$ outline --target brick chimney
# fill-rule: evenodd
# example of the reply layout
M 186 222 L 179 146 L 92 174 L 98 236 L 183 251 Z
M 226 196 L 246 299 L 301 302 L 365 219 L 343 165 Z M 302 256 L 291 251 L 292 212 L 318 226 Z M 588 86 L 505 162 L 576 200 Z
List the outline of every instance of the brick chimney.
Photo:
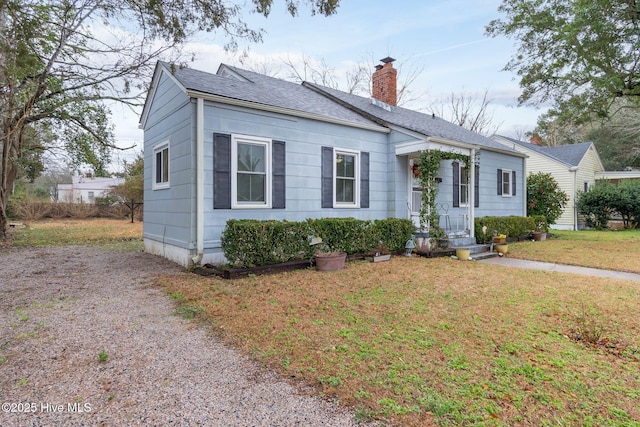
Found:
M 535 144 L 539 146 L 542 146 L 542 140 L 538 133 L 534 133 L 531 137 L 530 139 L 530 143 L 533 144 Z
M 380 60 L 384 65 L 377 65 L 375 71 L 372 76 L 372 97 L 391 106 L 397 106 L 397 70 L 393 67 L 392 63 L 395 59 L 387 57 Z

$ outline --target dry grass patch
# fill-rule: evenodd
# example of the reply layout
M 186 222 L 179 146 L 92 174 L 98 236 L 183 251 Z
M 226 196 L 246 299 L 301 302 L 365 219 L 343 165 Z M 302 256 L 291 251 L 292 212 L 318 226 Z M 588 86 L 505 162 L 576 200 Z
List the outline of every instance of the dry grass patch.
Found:
M 46 220 L 26 223 L 24 228 L 17 228 L 12 231 L 13 237 L 13 245 L 17 247 L 50 246 L 81 245 L 109 245 L 126 250 L 128 248 L 142 250 L 142 222 L 132 223 L 126 220 L 106 219 L 85 219 L 79 220 L 67 219 L 65 220 Z
M 477 262 L 462 262 L 449 259 L 428 259 L 395 257 L 388 263 L 352 262 L 342 271 L 324 273 L 308 270 L 231 281 L 188 275 L 165 276 L 158 281 L 184 307 L 192 307 L 234 345 L 280 371 L 283 375 L 315 384 L 324 395 L 337 397 L 343 404 L 355 407 L 360 417 L 386 419 L 397 425 L 456 425 L 473 424 L 496 425 L 619 425 L 640 421 L 639 327 L 637 321 L 640 285 L 629 282 L 497 267 Z M 615 352 L 606 346 L 593 346 L 576 339 L 575 331 L 586 314 L 602 331 L 601 337 L 616 345 Z
M 510 244 L 510 255 L 516 258 L 598 268 L 640 273 L 640 230 L 600 231 L 591 230 L 587 231 L 557 231 L 552 231 L 556 237 L 540 242 L 522 242 Z

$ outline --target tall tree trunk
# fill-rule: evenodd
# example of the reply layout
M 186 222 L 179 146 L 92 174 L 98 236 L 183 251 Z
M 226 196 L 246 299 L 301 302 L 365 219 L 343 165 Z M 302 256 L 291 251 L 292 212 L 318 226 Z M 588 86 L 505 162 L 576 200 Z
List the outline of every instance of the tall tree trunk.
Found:
M 11 126 L 6 121 L 3 123 L 2 132 L 0 135 L 0 240 L 5 240 L 7 236 L 8 223 L 7 206 L 9 196 L 12 194 L 13 186 L 16 176 L 17 171 L 15 166 L 16 156 L 16 149 L 15 144 L 17 140 Z
M 3 138 L 0 142 L 0 240 L 5 240 L 8 223 L 8 219 L 6 210 L 7 206 L 8 197 L 10 190 L 8 186 L 8 151 L 7 143 Z

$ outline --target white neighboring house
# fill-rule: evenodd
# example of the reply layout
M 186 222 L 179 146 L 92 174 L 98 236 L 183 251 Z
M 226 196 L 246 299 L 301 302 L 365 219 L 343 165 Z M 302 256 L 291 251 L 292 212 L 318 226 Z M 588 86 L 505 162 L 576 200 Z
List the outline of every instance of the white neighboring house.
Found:
M 542 172 L 549 173 L 555 178 L 561 190 L 569 196 L 569 200 L 561 216 L 551 227 L 555 229 L 566 230 L 576 230 L 585 228 L 584 221 L 577 213 L 576 202 L 579 193 L 588 191 L 606 172 L 595 146 L 592 142 L 587 142 L 557 146 L 542 146 L 536 142 L 525 142 L 499 135 L 495 135 L 494 140 L 509 147 L 520 151 L 528 156 L 526 162 L 526 174 Z
M 123 183 L 125 179 L 112 177 L 106 178 L 96 178 L 89 174 L 85 175 L 76 175 L 72 177 L 72 184 L 58 184 L 57 189 L 57 200 L 61 202 L 70 203 L 78 203 L 95 204 L 96 198 L 105 197 L 111 189 L 113 187 Z

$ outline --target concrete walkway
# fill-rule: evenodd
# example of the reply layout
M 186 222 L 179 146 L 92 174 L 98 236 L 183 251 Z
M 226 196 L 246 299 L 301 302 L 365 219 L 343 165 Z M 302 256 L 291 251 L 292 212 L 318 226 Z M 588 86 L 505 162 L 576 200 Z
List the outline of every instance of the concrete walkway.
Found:
M 552 272 L 558 272 L 600 277 L 611 278 L 640 282 L 640 274 L 625 272 L 567 265 L 543 262 L 524 260 L 505 257 L 494 257 L 484 259 L 478 261 L 480 262 L 509 267 L 533 269 L 542 270 Z

